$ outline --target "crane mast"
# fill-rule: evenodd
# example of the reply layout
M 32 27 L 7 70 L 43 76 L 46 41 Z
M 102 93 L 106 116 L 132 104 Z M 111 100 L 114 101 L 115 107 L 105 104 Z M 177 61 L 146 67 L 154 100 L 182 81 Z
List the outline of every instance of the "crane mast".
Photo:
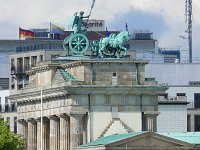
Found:
M 189 54 L 189 63 L 192 63 L 192 0 L 186 0 L 185 3 L 185 17 L 186 15 L 185 22 L 187 23 L 187 27 L 185 32 L 187 33 L 188 42 Z

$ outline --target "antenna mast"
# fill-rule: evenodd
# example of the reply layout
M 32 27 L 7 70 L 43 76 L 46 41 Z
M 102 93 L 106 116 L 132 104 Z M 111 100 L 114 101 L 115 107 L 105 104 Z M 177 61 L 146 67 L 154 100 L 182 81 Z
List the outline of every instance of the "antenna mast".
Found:
M 186 0 L 185 3 L 185 17 L 186 15 L 185 21 L 187 24 L 187 28 L 185 32 L 188 34 L 188 39 L 189 55 L 189 63 L 192 63 L 192 0 Z

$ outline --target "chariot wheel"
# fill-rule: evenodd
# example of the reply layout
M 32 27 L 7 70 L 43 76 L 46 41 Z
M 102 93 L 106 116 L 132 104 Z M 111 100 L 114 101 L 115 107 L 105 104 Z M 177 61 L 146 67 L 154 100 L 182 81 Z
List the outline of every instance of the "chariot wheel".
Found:
M 81 34 L 77 34 L 73 35 L 71 38 L 70 36 L 69 45 L 69 49 L 73 52 L 77 54 L 80 54 L 85 52 L 89 47 L 89 43 L 88 39 L 85 35 Z

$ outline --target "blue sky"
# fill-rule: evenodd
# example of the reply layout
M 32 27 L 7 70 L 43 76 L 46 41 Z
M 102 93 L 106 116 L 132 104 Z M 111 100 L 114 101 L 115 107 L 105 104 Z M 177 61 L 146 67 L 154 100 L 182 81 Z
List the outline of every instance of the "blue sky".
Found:
M 154 33 L 154 38 L 158 40 L 160 47 L 171 48 L 179 48 L 183 50 L 187 49 L 187 41 L 180 38 L 180 35 L 186 36 L 185 32 L 184 32 L 186 28 L 184 12 L 185 10 L 185 0 L 114 0 L 96 0 L 96 2 L 92 14 L 91 18 L 96 19 L 104 19 L 106 22 L 106 26 L 110 29 L 116 29 L 121 30 L 125 29 L 125 23 L 128 22 L 129 31 L 133 31 L 135 29 L 148 29 Z M 0 0 L 0 39 L 18 39 L 18 30 L 19 26 L 26 29 L 33 28 L 48 28 L 50 22 L 61 26 L 66 27 L 68 21 L 70 17 L 73 13 L 81 10 L 85 11 L 85 15 L 89 12 L 92 0 L 32 0 L 26 1 L 28 0 Z M 200 39 L 199 35 L 200 33 L 199 29 L 200 23 L 200 0 L 193 0 L 193 53 L 195 57 L 200 57 L 199 47 Z
M 111 23 L 107 23 L 108 29 L 111 28 L 111 29 L 116 28 L 121 30 L 125 30 L 125 25 L 127 21 L 128 29 L 131 31 L 129 32 L 134 32 L 135 29 L 144 29 L 149 30 L 154 33 L 154 37 L 157 38 L 162 34 L 162 31 L 167 30 L 168 30 L 168 28 L 166 24 L 165 25 L 165 20 L 159 15 L 150 13 L 146 13 L 139 10 L 133 10 L 129 12 L 120 16 L 118 19 Z

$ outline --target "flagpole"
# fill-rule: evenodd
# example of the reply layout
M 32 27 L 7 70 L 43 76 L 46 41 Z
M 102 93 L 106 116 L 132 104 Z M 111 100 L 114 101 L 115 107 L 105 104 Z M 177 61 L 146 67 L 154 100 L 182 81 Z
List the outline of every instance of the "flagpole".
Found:
M 43 93 L 42 92 L 43 92 L 41 88 L 41 141 L 40 140 L 41 144 L 41 150 L 43 150 Z
M 51 50 L 51 40 L 52 36 L 51 38 L 52 32 L 52 25 L 50 21 L 50 41 L 49 39 L 50 45 L 49 44 Z
M 91 15 L 92 10 L 95 4 L 95 0 L 93 0 L 89 14 L 86 24 L 87 26 L 89 19 L 89 18 Z
M 128 31 L 128 25 L 126 21 L 126 31 Z
M 20 52 L 21 50 L 21 42 L 20 33 L 20 29 L 21 29 L 19 25 L 19 40 Z

